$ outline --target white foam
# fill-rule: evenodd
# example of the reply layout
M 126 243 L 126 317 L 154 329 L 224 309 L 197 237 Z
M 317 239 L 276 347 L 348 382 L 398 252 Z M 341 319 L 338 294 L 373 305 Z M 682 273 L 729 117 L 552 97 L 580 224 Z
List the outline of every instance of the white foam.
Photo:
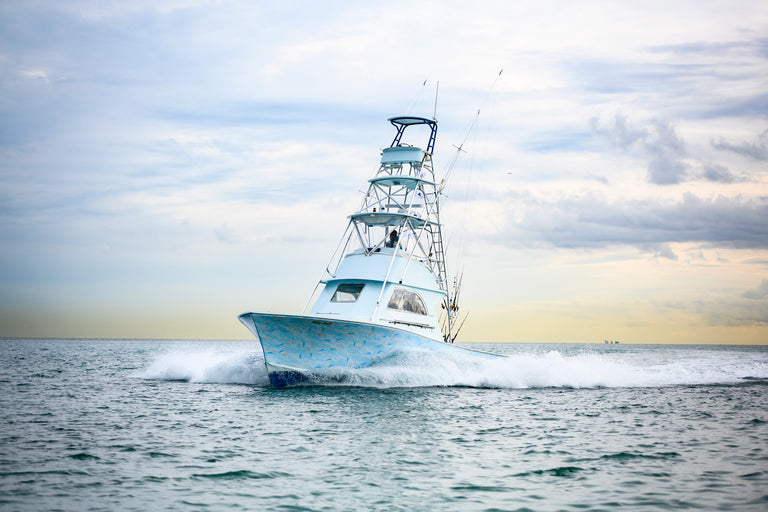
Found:
M 164 354 L 155 359 L 147 369 L 136 376 L 140 378 L 154 380 L 177 380 L 195 382 L 228 383 L 266 385 L 268 381 L 262 353 L 253 351 L 236 353 L 209 350 L 200 352 L 176 351 Z
M 763 352 L 707 351 L 659 351 L 651 349 L 632 351 L 564 353 L 558 350 L 543 351 L 539 348 L 520 349 L 504 358 L 487 358 L 468 352 L 459 352 L 449 357 L 431 352 L 409 351 L 398 354 L 370 367 L 359 369 L 341 369 L 314 374 L 313 384 L 321 384 L 384 387 L 460 386 L 522 389 L 554 387 L 581 388 L 608 387 L 647 387 L 706 384 L 734 384 L 749 378 L 768 379 L 768 354 Z M 269 385 L 262 353 L 251 349 L 246 352 L 231 352 L 213 350 L 175 351 L 158 356 L 138 377 L 146 379 L 262 385 Z
M 663 353 L 651 358 L 646 355 L 588 353 L 564 355 L 555 349 L 546 353 L 517 353 L 502 359 L 488 359 L 468 354 L 463 354 L 448 358 L 431 353 L 419 352 L 403 353 L 380 364 L 364 369 L 343 371 L 341 381 L 345 384 L 391 387 L 428 386 L 460 386 L 506 388 L 533 388 L 556 387 L 581 388 L 606 387 L 646 387 L 705 384 L 734 384 L 749 378 L 768 379 L 768 363 L 764 355 L 752 354 L 679 358 L 667 358 Z

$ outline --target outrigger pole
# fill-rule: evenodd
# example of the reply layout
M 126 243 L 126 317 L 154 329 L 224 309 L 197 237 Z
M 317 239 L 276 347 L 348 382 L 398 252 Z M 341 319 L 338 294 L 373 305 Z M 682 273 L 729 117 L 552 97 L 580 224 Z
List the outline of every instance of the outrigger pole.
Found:
M 436 112 L 438 99 L 439 87 L 439 81 L 437 81 L 435 97 L 435 101 L 433 113 L 433 118 L 432 116 L 433 121 L 437 121 L 436 116 Z

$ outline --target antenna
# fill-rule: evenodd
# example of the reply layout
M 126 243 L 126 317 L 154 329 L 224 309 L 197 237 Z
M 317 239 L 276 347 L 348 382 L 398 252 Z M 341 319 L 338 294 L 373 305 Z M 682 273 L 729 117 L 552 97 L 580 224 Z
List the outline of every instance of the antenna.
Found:
M 436 86 L 435 101 L 433 115 L 433 121 L 437 121 L 436 116 L 437 103 L 438 99 L 439 86 L 439 82 L 438 80 Z

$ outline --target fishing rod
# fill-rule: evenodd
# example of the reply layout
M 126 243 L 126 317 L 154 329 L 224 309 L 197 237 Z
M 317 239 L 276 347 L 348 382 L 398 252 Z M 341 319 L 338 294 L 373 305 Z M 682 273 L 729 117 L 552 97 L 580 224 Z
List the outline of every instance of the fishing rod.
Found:
M 462 321 L 457 328 L 455 334 L 451 340 L 451 343 L 455 343 L 454 342 L 465 322 L 468 317 L 469 312 L 467 312 L 464 317 Z

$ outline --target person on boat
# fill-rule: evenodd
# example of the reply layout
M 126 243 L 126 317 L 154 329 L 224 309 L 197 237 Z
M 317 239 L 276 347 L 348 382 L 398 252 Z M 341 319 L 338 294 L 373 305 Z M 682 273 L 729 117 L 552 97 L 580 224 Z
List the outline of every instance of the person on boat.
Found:
M 385 247 L 389 248 L 393 248 L 397 245 L 399 238 L 399 234 L 398 236 L 397 230 L 393 230 L 390 234 L 389 241 L 385 243 Z

